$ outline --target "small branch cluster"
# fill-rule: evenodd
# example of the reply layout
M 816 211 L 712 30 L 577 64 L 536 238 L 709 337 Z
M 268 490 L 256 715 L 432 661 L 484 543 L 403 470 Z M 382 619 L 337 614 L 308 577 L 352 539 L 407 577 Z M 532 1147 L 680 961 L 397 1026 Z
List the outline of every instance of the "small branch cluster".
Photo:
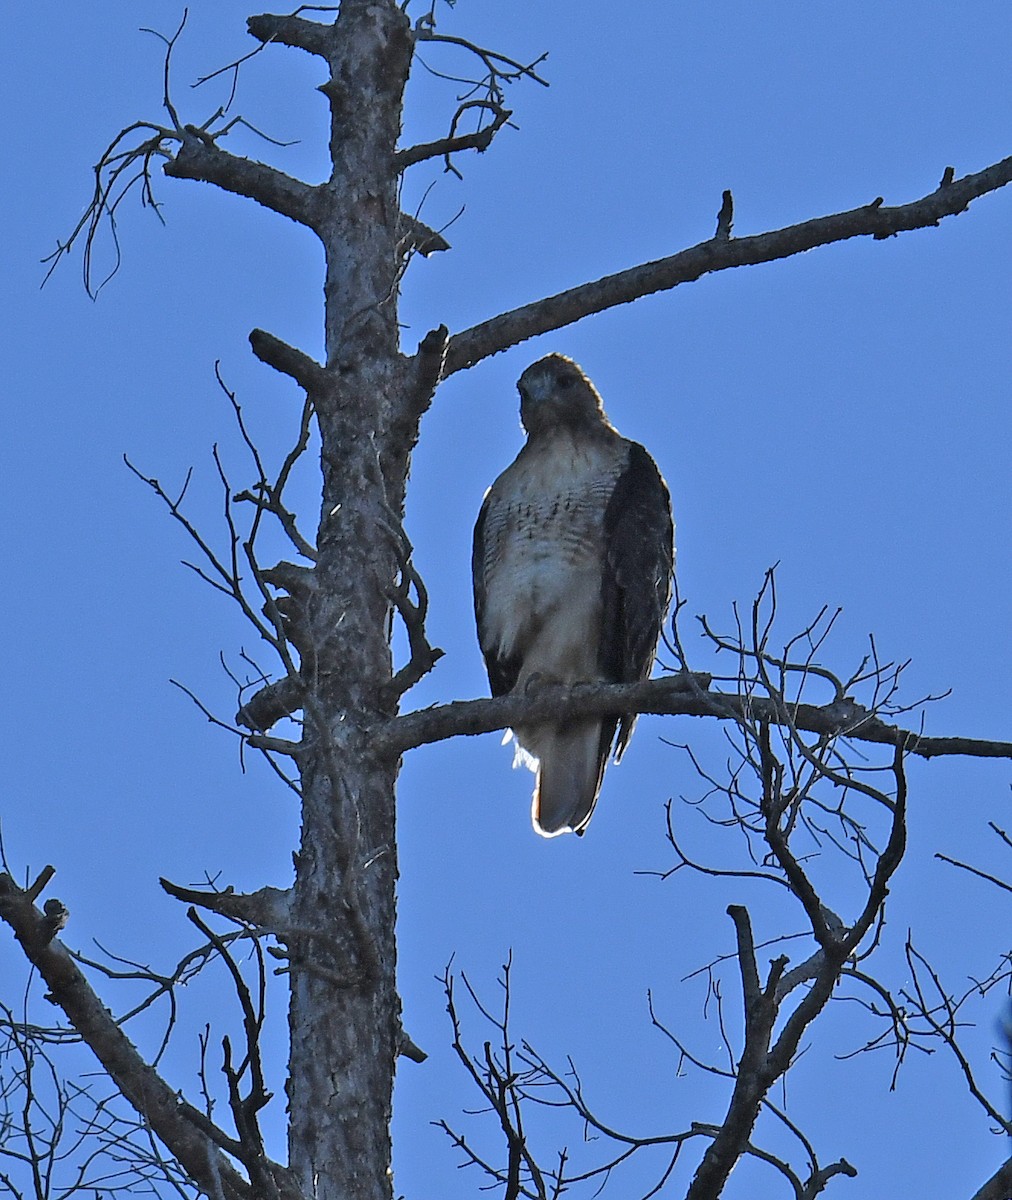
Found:
M 215 364 L 215 371 L 218 382 L 231 401 L 242 437 L 256 466 L 258 478 L 251 488 L 241 491 L 234 497 L 237 502 L 248 502 L 254 505 L 263 513 L 274 516 L 297 553 L 306 560 L 316 561 L 316 549 L 298 528 L 295 514 L 284 504 L 283 495 L 293 469 L 309 445 L 312 416 L 312 402 L 308 395 L 304 402 L 297 440 L 286 456 L 274 481 L 269 481 L 258 449 L 250 437 L 243 420 L 242 411 L 232 391 L 227 388 L 220 376 L 219 364 Z M 250 537 L 256 534 L 255 521 Z
M 875 785 L 882 772 L 897 773 L 896 759 L 917 745 L 917 734 L 895 731 L 893 767 L 867 760 L 853 761 L 846 748 L 851 737 L 861 740 L 864 729 L 881 721 L 880 714 L 895 717 L 926 703 L 900 704 L 897 695 L 905 663 L 881 662 L 873 638 L 867 655 L 846 680 L 816 661 L 839 615 L 824 609 L 777 654 L 770 647 L 778 607 L 775 572 L 770 569 L 745 621 L 734 607 L 736 630 L 731 636 L 716 634 L 705 617 L 699 619 L 704 635 L 720 657 L 730 656 L 734 672 L 713 679 L 734 686 L 735 703 L 728 711 L 726 694 L 711 690 L 706 696 L 714 714 L 733 724 L 728 736 L 737 767 L 723 780 L 703 770 L 691 749 L 684 748 L 710 790 L 695 805 L 717 825 L 736 829 L 744 836 L 751 865 L 797 892 L 798 880 L 792 880 L 787 844 L 805 838 L 808 845 L 798 855 L 808 860 L 829 844 L 857 865 L 865 883 L 870 885 L 877 856 L 863 820 L 852 812 L 854 799 L 895 812 L 896 798 Z M 819 709 L 837 714 L 835 726 L 808 731 L 798 718 L 811 690 L 829 691 L 829 698 Z M 687 665 L 676 612 L 672 627 L 674 648 L 683 670 Z M 724 808 L 714 816 L 710 812 L 711 802 L 719 796 Z M 678 853 L 669 809 L 669 838 Z M 813 906 L 809 916 L 815 922 L 821 919 Z
M 720 1123 L 691 1123 L 679 1131 L 643 1137 L 621 1131 L 593 1110 L 574 1066 L 560 1073 L 523 1041 L 517 1044 L 508 1027 L 509 963 L 501 982 L 505 997 L 502 1016 L 494 1015 L 464 982 L 481 1014 L 496 1030 L 498 1050 L 472 1056 L 464 1048 L 451 977 L 444 979 L 457 1052 L 506 1140 L 501 1160 L 479 1151 L 471 1139 L 443 1124 L 469 1163 L 480 1168 L 510 1196 L 547 1197 L 582 1182 L 602 1186 L 633 1156 L 660 1155 L 651 1196 L 667 1184 L 696 1138 L 707 1143 L 684 1192 L 689 1200 L 716 1200 L 743 1155 L 774 1168 L 796 1200 L 818 1196 L 835 1176 L 857 1173 L 845 1157 L 823 1165 L 813 1145 L 772 1093 L 795 1066 L 803 1039 L 835 994 L 857 1001 L 885 1030 L 861 1048 L 894 1047 L 897 1070 L 908 1048 L 927 1050 L 940 1041 L 956 1056 L 970 1089 L 999 1128 L 1009 1129 L 998 1107 L 983 1095 L 958 1044 L 959 1013 L 970 997 L 1010 983 L 1012 959 L 960 997 L 949 995 L 923 959 L 907 947 L 912 987 L 894 997 L 868 964 L 882 940 L 887 895 L 905 851 L 907 795 L 905 760 L 918 735 L 897 734 L 882 762 L 852 755 L 848 744 L 864 723 L 917 708 L 900 702 L 898 688 L 905 664 L 882 662 L 875 646 L 850 675 L 842 678 L 818 662 L 837 615 L 824 611 L 779 651 L 772 646 L 778 603 L 772 570 L 745 618 L 738 615 L 732 635 L 717 634 L 705 619 L 701 628 L 719 658 L 731 657 L 734 669 L 726 676 L 703 676 L 690 671 L 676 617 L 670 644 L 677 660 L 681 693 L 727 725 L 731 756 L 725 777 L 706 771 L 686 747 L 708 790 L 693 806 L 716 828 L 739 835 L 746 860 L 739 869 L 698 863 L 681 848 L 674 809 L 668 805 L 668 838 L 678 861 L 661 876 L 668 880 L 686 870 L 773 886 L 795 904 L 802 927 L 795 937 L 807 948 L 794 962 L 782 951 L 761 971 L 751 915 L 743 904 L 729 905 L 736 949 L 704 967 L 725 1057 L 718 1063 L 702 1058 L 649 1007 L 652 1024 L 678 1052 L 678 1060 L 727 1082 L 727 1112 Z M 545 1160 L 534 1153 L 530 1117 L 532 1104 L 565 1109 L 595 1136 L 596 1162 L 574 1165 L 566 1148 Z M 800 1149 L 800 1166 L 756 1138 L 771 1126 L 786 1129 Z M 742 1033 L 736 1036 L 726 1016 L 725 964 L 735 963 Z M 829 693 L 816 712 L 836 711 L 836 724 L 810 732 L 808 692 Z M 838 870 L 841 860 L 852 867 L 848 883 Z M 713 682 L 734 686 L 731 692 L 710 689 Z
M 227 941 L 212 930 L 191 906 L 186 915 L 210 942 L 229 972 L 242 1013 L 245 1047 L 241 1059 L 236 1063 L 230 1038 L 226 1035 L 222 1039 L 222 1071 L 227 1082 L 229 1107 L 237 1135 L 235 1139 L 219 1140 L 221 1147 L 243 1164 L 257 1200 L 280 1200 L 297 1194 L 285 1169 L 270 1160 L 265 1150 L 259 1115 L 273 1097 L 266 1087 L 260 1047 L 265 1018 L 266 974 L 263 952 L 259 938 L 251 938 L 257 969 L 256 997 L 255 1001 L 231 952 Z M 204 1115 L 207 1120 L 206 1131 L 213 1134 L 209 1101 Z M 205 1098 L 209 1099 L 205 1067 L 201 1067 Z
M 49 1000 L 59 1008 L 105 1069 L 119 1094 L 132 1106 L 138 1118 L 135 1128 L 151 1139 L 151 1151 L 163 1166 L 154 1138 L 163 1143 L 185 1177 L 204 1193 L 220 1200 L 255 1200 L 247 1182 L 218 1148 L 229 1138 L 215 1127 L 213 1137 L 204 1116 L 178 1097 L 176 1093 L 140 1055 L 103 1002 L 99 999 L 65 947 L 53 934 L 49 921 L 35 906 L 29 889 L 19 888 L 8 873 L 0 874 L 0 918 L 10 926 L 21 948 L 46 985 Z M 123 1125 L 100 1121 L 98 1127 L 107 1139 L 125 1131 Z M 35 1149 L 35 1166 L 49 1153 L 37 1143 Z M 164 1178 L 176 1178 L 174 1166 Z M 37 1187 L 33 1195 L 40 1200 Z
M 236 720 L 253 734 L 219 719 L 186 688 L 182 688 L 212 722 L 231 731 L 264 754 L 270 764 L 290 786 L 296 786 L 277 763 L 277 755 L 294 757 L 297 745 L 281 738 L 265 736 L 265 731 L 303 705 L 305 672 L 312 670 L 313 654 L 304 619 L 314 586 L 313 570 L 283 562 L 270 569 L 260 565 L 257 541 L 265 532 L 265 519 L 270 517 L 300 558 L 315 562 L 316 549 L 300 530 L 295 516 L 285 501 L 285 490 L 310 441 L 313 410 L 310 396 L 305 397 L 297 440 L 285 456 L 275 477 L 269 476 L 263 458 L 250 433 L 235 393 L 227 387 L 216 363 L 215 376 L 232 409 L 240 436 L 254 469 L 254 484 L 235 493 L 228 477 L 217 444 L 211 452 L 221 487 L 227 546 L 224 555 L 216 550 L 185 514 L 184 503 L 192 475 L 190 470 L 179 493 L 172 496 L 155 477 L 143 474 L 125 457 L 128 468 L 154 491 L 200 552 L 200 559 L 183 563 L 214 589 L 233 600 L 256 633 L 275 653 L 285 674 L 274 682 L 244 650 L 242 658 L 250 673 L 242 680 L 222 662 L 236 686 L 241 706 Z M 251 506 L 252 515 L 242 530 L 234 507 L 238 504 Z
M 213 456 L 221 487 L 227 540 L 224 552 L 217 551 L 183 512 L 189 476 L 178 496 L 169 495 L 157 479 L 131 468 L 157 494 L 200 551 L 199 560 L 184 563 L 214 589 L 229 597 L 279 660 L 283 673 L 276 680 L 243 650 L 244 678 L 221 661 L 237 689 L 239 708 L 233 724 L 218 717 L 187 688 L 183 689 L 212 723 L 235 734 L 247 745 L 259 750 L 282 780 L 301 796 L 300 786 L 277 761 L 282 757 L 298 760 L 308 745 L 318 755 L 331 782 L 341 895 L 350 930 L 347 940 L 329 931 L 294 928 L 272 922 L 267 927 L 284 942 L 285 971 L 295 960 L 338 987 L 358 986 L 379 974 L 378 952 L 361 903 L 360 819 L 355 795 L 345 786 L 337 735 L 322 710 L 318 690 L 316 611 L 317 595 L 316 547 L 303 535 L 284 497 L 293 473 L 310 443 L 315 399 L 326 382 L 324 369 L 272 336 L 257 331 L 251 340 L 258 355 L 297 379 L 307 390 L 298 437 L 275 475 L 269 474 L 237 399 L 216 370 L 218 382 L 228 399 L 256 478 L 252 486 L 235 493 L 216 445 Z M 390 598 L 408 630 L 410 658 L 391 685 L 391 702 L 432 667 L 442 653 L 428 645 L 424 632 L 427 599 L 424 587 L 411 562 L 411 548 L 398 521 L 391 515 L 388 530 L 401 549 L 399 578 L 393 582 Z M 282 561 L 267 569 L 260 564 L 258 546 L 269 523 L 310 566 Z M 187 898 L 228 918 L 258 923 L 252 897 L 202 895 L 202 899 Z M 268 733 L 278 722 L 301 711 L 298 743 Z M 242 527 L 235 506 L 242 504 L 252 511 Z
M 1007 997 L 1012 991 L 1012 950 L 1004 954 L 998 964 L 986 978 L 974 980 L 960 993 L 954 993 L 944 985 L 938 973 L 915 947 L 908 934 L 905 950 L 910 982 L 899 993 L 904 1006 L 904 1022 L 923 1040 L 942 1044 L 954 1060 L 969 1092 L 986 1113 L 993 1129 L 1006 1136 L 1012 1136 L 1012 1118 L 1005 1104 L 1005 1097 L 997 1101 L 988 1096 L 970 1057 L 961 1044 L 960 1031 L 972 1023 L 966 1011 L 972 1001 L 979 1001 L 996 990 Z M 991 1054 L 991 1065 L 998 1064 L 1006 1086 L 1010 1078 L 1008 1048 L 995 1046 Z
M 399 577 L 395 582 L 391 597 L 395 608 L 403 623 L 409 642 L 409 659 L 395 674 L 389 684 L 389 701 L 397 700 L 432 670 L 444 653 L 441 649 L 432 647 L 426 638 L 425 625 L 428 609 L 428 596 L 423 580 L 412 563 L 412 544 L 398 524 L 397 530 Z
M 511 956 L 504 965 L 500 983 L 503 996 L 501 1017 L 494 1015 L 479 999 L 466 976 L 460 976 L 476 1008 L 497 1033 L 497 1046 L 486 1040 L 480 1056 L 472 1056 L 465 1047 L 455 997 L 455 980 L 448 966 L 444 974 L 443 983 L 454 1034 L 453 1045 L 455 1053 L 493 1113 L 506 1142 L 506 1164 L 504 1168 L 495 1167 L 481 1157 L 464 1136 L 454 1131 L 445 1120 L 436 1122 L 464 1154 L 467 1164 L 480 1167 L 496 1184 L 505 1185 L 504 1200 L 531 1197 L 537 1200 L 554 1200 L 562 1194 L 569 1182 L 565 1175 L 567 1156 L 562 1150 L 557 1169 L 542 1170 L 529 1147 L 524 1122 L 524 1104 L 543 1082 L 539 1068 L 532 1064 L 524 1050 L 514 1044 L 510 1030 Z
M 112 1193 L 135 1191 L 138 1181 L 188 1194 L 194 1187 L 217 1200 L 300 1200 L 289 1171 L 266 1155 L 259 1116 L 270 1100 L 262 1060 L 267 980 L 262 937 L 284 935 L 288 923 L 286 894 L 273 889 L 245 898 L 230 892 L 190 892 L 165 883 L 166 890 L 182 898 L 192 894 L 201 905 L 225 916 L 235 928 L 218 934 L 190 907 L 187 915 L 205 940 L 166 974 L 107 952 L 101 962 L 68 951 L 52 934 L 45 917 L 34 906 L 39 886 L 21 889 L 5 874 L 0 875 L 0 918 L 7 922 L 48 989 L 47 999 L 61 1009 L 71 1026 L 48 1029 L 30 1024 L 27 1009 L 20 1018 L 0 1005 L 0 1156 L 31 1170 L 32 1187 L 26 1192 L 0 1167 L 0 1184 L 19 1199 L 54 1200 L 86 1187 Z M 201 1040 L 202 1111 L 179 1098 L 156 1072 L 176 1022 L 176 992 L 215 960 L 225 964 L 241 1011 L 244 1046 L 237 1055 L 227 1034 L 221 1041 L 221 1070 L 235 1133 L 226 1132 L 214 1119 L 208 1050 L 210 1025 Z M 109 1097 L 97 1097 L 95 1082 L 67 1083 L 60 1078 L 45 1047 L 70 1040 L 85 1042 L 109 1075 L 115 1088 Z M 164 999 L 169 1014 L 158 1052 L 146 1063 L 123 1033 L 123 1025 Z M 92 990 L 77 964 L 118 982 L 143 985 L 146 994 L 125 1013 L 115 1018 Z M 257 980 L 252 990 L 244 978 L 234 950 L 241 944 L 251 947 Z M 77 1161 L 71 1187 L 57 1180 Z M 133 1105 L 136 1117 L 124 1116 L 120 1096 Z M 157 1142 L 170 1151 L 167 1160 Z
M 588 1195 L 599 1195 L 606 1186 L 623 1178 L 622 1195 L 632 1192 L 625 1174 L 633 1161 L 648 1160 L 637 1177 L 650 1181 L 633 1194 L 647 1200 L 665 1191 L 689 1147 L 708 1142 L 711 1150 L 724 1134 L 725 1127 L 696 1121 L 676 1132 L 647 1134 L 627 1132 L 604 1118 L 590 1101 L 581 1077 L 570 1058 L 564 1071 L 557 1070 L 526 1041 L 517 1041 L 510 1027 L 511 957 L 499 981 L 502 998 L 501 1010 L 495 1013 L 479 996 L 463 973 L 460 978 L 476 1011 L 495 1036 L 476 1053 L 467 1050 L 455 989 L 456 979 L 447 968 L 443 981 L 453 1032 L 453 1049 L 486 1104 L 475 1115 L 491 1116 L 505 1143 L 500 1160 L 479 1149 L 476 1141 L 444 1120 L 437 1122 L 464 1157 L 464 1165 L 478 1168 L 493 1186 L 502 1187 L 505 1200 L 552 1200 L 583 1185 Z M 786 1181 L 797 1200 L 817 1197 L 833 1177 L 857 1173 L 845 1159 L 821 1167 L 810 1143 L 790 1122 L 785 1122 L 806 1150 L 809 1168 L 804 1178 L 781 1158 L 751 1143 L 746 1131 L 738 1153 L 768 1165 Z M 567 1113 L 575 1126 L 571 1141 L 578 1149 L 563 1145 L 544 1157 L 534 1147 L 545 1135 L 533 1136 L 530 1129 L 545 1123 L 538 1118 Z M 693 1184 L 697 1195 L 717 1196 L 722 1186 L 706 1191 Z M 673 1041 L 672 1035 L 654 1018 L 654 1025 Z M 733 1080 L 733 1069 L 715 1072 Z M 743 926 L 742 914 L 735 914 L 738 925 Z M 683 1058 L 692 1056 L 680 1047 Z
M 199 976 L 212 960 L 216 952 L 215 943 L 208 941 L 189 951 L 168 971 L 158 971 L 148 963 L 137 962 L 115 954 L 99 945 L 103 958 L 97 958 L 75 951 L 69 951 L 75 963 L 116 983 L 143 988 L 143 994 L 117 1015 L 116 1020 L 121 1027 L 164 1002 L 165 1022 L 158 1047 L 151 1060 L 152 1066 L 157 1067 L 163 1058 L 175 1028 L 179 1009 L 179 992 Z M 225 937 L 229 943 L 246 936 L 244 932 L 232 932 Z
M 234 102 L 239 68 L 252 54 L 198 80 L 202 84 L 225 72 L 233 77 L 229 97 L 199 124 L 183 122 L 171 93 L 172 55 L 188 19 L 185 8 L 179 27 L 171 37 L 145 28 L 165 44 L 162 105 L 168 122 L 135 121 L 119 131 L 100 156 L 93 169 L 94 187 L 86 210 L 70 234 L 42 262 L 50 264 L 44 282 L 83 237 L 83 275 L 86 291 L 93 299 L 122 265 L 117 220 L 122 202 L 137 189 L 143 207 L 150 208 L 161 221 L 161 205 L 154 195 L 153 168 L 163 162 L 165 174 L 180 178 L 201 179 L 249 197 L 309 227 L 314 227 L 320 203 L 318 190 L 264 164 L 224 152 L 218 144 L 238 127 L 244 127 L 272 145 L 285 145 L 255 127 L 241 115 L 229 115 Z M 96 255 L 102 228 L 107 230 L 112 246 L 112 265 L 100 278 L 96 270 Z
M 30 988 L 20 1014 L 0 1003 L 0 1191 L 17 1200 L 57 1200 L 86 1190 L 114 1197 L 136 1193 L 140 1185 L 156 1195 L 163 1189 L 185 1197 L 195 1194 L 195 1187 L 174 1161 L 165 1157 L 144 1121 L 126 1113 L 117 1093 L 102 1095 L 94 1079 L 66 1080 L 60 1076 L 50 1047 L 80 1039 L 66 1027 L 47 1028 L 32 1024 L 29 1012 Z
M 883 1024 L 882 1032 L 854 1053 L 885 1046 L 894 1049 L 896 1064 L 893 1082 L 909 1047 L 929 1052 L 941 1044 L 957 1067 L 967 1089 L 986 1114 L 994 1132 L 1012 1137 L 1012 1107 L 1008 1103 L 1009 1086 L 1012 1082 L 1012 1024 L 1007 1020 L 996 1025 L 1001 1040 L 992 1046 L 985 1068 L 974 1062 L 975 1056 L 964 1044 L 963 1031 L 975 1024 L 974 1010 L 984 1010 L 986 1023 L 994 1022 L 994 992 L 1004 995 L 1006 1011 L 1010 1012 L 1007 998 L 1012 992 L 1012 950 L 1006 951 L 987 976 L 969 979 L 969 984 L 956 991 L 945 984 L 939 972 L 915 945 L 909 932 L 904 947 L 908 977 L 894 999 L 884 988 L 878 987 L 878 996 L 864 1003 L 870 1015 Z M 965 871 L 1004 892 L 1012 891 L 1009 880 L 937 853 L 936 858 Z M 996 1066 L 1005 1095 L 1000 1101 L 990 1093 L 984 1072 L 992 1074 Z M 1006 849 L 1012 849 L 1012 838 L 992 821 L 988 824 Z M 996 1190 L 1008 1184 L 992 1181 Z
M 466 150 L 475 150 L 481 154 L 488 149 L 499 130 L 510 122 L 512 111 L 505 105 L 505 91 L 510 84 L 526 78 L 548 87 L 547 81 L 536 70 L 547 57 L 545 53 L 526 65 L 501 53 L 483 48 L 462 38 L 436 32 L 434 11 L 430 10 L 417 20 L 414 31 L 416 42 L 455 47 L 464 51 L 481 65 L 475 74 L 455 75 L 436 69 L 417 58 L 431 75 L 465 85 L 466 90 L 457 96 L 457 107 L 451 119 L 449 133 L 444 138 L 399 151 L 395 157 L 398 170 L 442 156 L 446 171 L 463 178 L 453 161 L 453 155 Z M 474 129 L 460 133 L 462 124 L 473 118 Z

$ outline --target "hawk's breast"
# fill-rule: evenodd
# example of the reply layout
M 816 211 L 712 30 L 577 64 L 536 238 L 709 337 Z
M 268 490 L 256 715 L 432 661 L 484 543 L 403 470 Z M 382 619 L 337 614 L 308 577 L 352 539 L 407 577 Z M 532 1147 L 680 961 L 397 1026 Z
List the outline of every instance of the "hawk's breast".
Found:
M 619 439 L 589 442 L 561 434 L 529 445 L 491 488 L 484 526 L 483 566 L 486 600 L 481 637 L 483 648 L 508 659 L 520 655 L 524 664 L 520 683 L 535 673 L 564 683 L 590 678 L 595 674 L 601 614 L 601 592 L 604 557 L 604 511 L 628 456 L 628 445 Z

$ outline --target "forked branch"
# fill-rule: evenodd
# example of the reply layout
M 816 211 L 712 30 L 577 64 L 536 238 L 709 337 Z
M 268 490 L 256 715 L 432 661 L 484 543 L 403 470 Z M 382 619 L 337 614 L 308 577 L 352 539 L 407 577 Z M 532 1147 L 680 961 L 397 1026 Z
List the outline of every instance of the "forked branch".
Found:
M 509 123 L 512 113 L 505 103 L 506 86 L 523 79 L 528 79 L 547 87 L 547 82 L 536 70 L 548 55 L 544 53 L 527 65 L 504 54 L 484 48 L 463 38 L 436 32 L 434 9 L 418 18 L 414 28 L 415 43 L 433 44 L 464 51 L 471 62 L 480 64 L 480 70 L 457 76 L 435 68 L 419 58 L 421 65 L 434 76 L 464 85 L 466 89 L 457 97 L 458 106 L 451 120 L 449 134 L 444 138 L 398 151 L 395 157 L 396 168 L 401 171 L 412 165 L 437 157 L 444 158 L 446 171 L 461 176 L 452 159 L 453 154 L 466 150 L 486 151 L 502 127 Z M 459 133 L 458 129 L 464 117 L 469 114 L 477 116 L 476 126 L 471 132 Z
M 61 942 L 53 937 L 49 922 L 7 873 L 0 874 L 0 917 L 10 926 L 21 947 L 46 984 L 51 997 L 91 1049 L 122 1094 L 206 1195 L 232 1200 L 252 1200 L 250 1186 L 214 1144 L 229 1138 L 220 1129 L 214 1139 L 202 1130 L 209 1124 L 200 1112 L 185 1101 L 144 1061 L 83 975 Z
M 186 12 L 172 37 L 147 29 L 164 43 L 162 106 L 168 121 L 136 121 L 122 128 L 102 153 L 94 167 L 94 190 L 83 215 L 67 239 L 58 241 L 56 249 L 42 261 L 49 264 L 46 280 L 79 240 L 84 239 L 83 270 L 86 291 L 93 298 L 119 268 L 121 259 L 116 218 L 121 204 L 137 188 L 143 207 L 150 207 L 161 220 L 160 205 L 154 194 L 153 169 L 161 161 L 166 176 L 212 183 L 229 192 L 247 197 L 309 228 L 317 229 L 324 202 L 324 190 L 291 177 L 264 163 L 231 154 L 218 144 L 237 127 L 245 127 L 272 144 L 285 145 L 268 136 L 240 115 L 228 115 L 235 93 L 235 79 L 229 99 L 198 124 L 183 122 L 171 93 L 172 55 L 186 23 Z M 102 228 L 107 228 L 112 244 L 112 265 L 103 278 L 96 277 L 95 256 Z M 236 74 L 243 59 L 224 69 Z M 216 72 L 198 82 L 215 77 Z
M 71 1029 L 31 1025 L 29 1018 L 29 988 L 20 1013 L 0 1003 L 0 1192 L 16 1200 L 57 1200 L 83 1193 L 109 1198 L 130 1197 L 146 1191 L 155 1196 L 173 1192 L 184 1200 L 197 1190 L 176 1161 L 164 1154 L 145 1122 L 116 1097 L 109 1095 L 104 1081 L 93 1072 L 70 1079 L 61 1076 L 52 1052 L 53 1046 L 79 1040 Z
M 428 143 L 419 144 L 395 154 L 395 162 L 398 170 L 403 170 L 412 165 L 437 157 L 443 157 L 446 171 L 460 174 L 453 165 L 451 155 L 471 148 L 481 154 L 488 149 L 497 132 L 507 123 L 512 115 L 511 110 L 494 107 L 484 100 L 472 100 L 461 104 L 454 116 L 449 134 L 444 138 Z M 465 112 L 472 108 L 491 109 L 492 119 L 472 132 L 461 134 L 457 133 L 457 127 Z
M 743 1154 L 767 1164 L 785 1180 L 795 1200 L 814 1198 L 839 1174 L 855 1175 L 854 1169 L 845 1159 L 821 1167 L 810 1142 L 779 1113 L 803 1146 L 808 1160 L 808 1174 L 800 1173 L 786 1161 L 750 1140 L 749 1097 L 742 1098 L 738 1117 L 721 1125 L 695 1121 L 679 1131 L 641 1135 L 623 1130 L 603 1118 L 589 1100 L 584 1085 L 571 1059 L 563 1071 L 556 1070 L 526 1041 L 517 1039 L 510 1025 L 511 964 L 508 960 L 499 981 L 502 1007 L 486 1005 L 464 975 L 460 977 L 476 1010 L 494 1033 L 477 1052 L 467 1049 L 462 1016 L 456 998 L 456 979 L 447 971 L 444 982 L 456 1056 L 482 1096 L 504 1139 L 500 1158 L 479 1151 L 474 1140 L 445 1121 L 437 1122 L 464 1157 L 464 1164 L 476 1168 L 508 1198 L 542 1200 L 577 1193 L 583 1184 L 587 1196 L 597 1195 L 635 1159 L 640 1163 L 639 1179 L 649 1181 L 633 1191 L 625 1179 L 625 1194 L 648 1200 L 662 1192 L 672 1179 L 686 1149 L 699 1140 L 710 1144 L 703 1161 L 713 1162 L 714 1146 L 720 1159 L 724 1143 L 730 1165 Z M 538 1117 L 543 1109 L 553 1113 L 553 1130 L 560 1112 L 569 1114 L 582 1133 L 571 1138 L 578 1150 L 562 1149 L 539 1159 L 537 1145 L 542 1139 Z M 751 1016 L 758 1040 L 753 1058 L 759 1059 L 758 1042 L 767 1041 L 777 1005 L 767 1001 L 768 1019 Z M 715 1200 L 722 1184 L 704 1177 L 688 1194 Z M 752 1070 L 743 1086 L 767 1091 L 770 1085 Z M 771 996 L 776 984 L 772 974 L 766 990 Z M 666 1036 L 672 1036 L 655 1019 L 654 1023 Z

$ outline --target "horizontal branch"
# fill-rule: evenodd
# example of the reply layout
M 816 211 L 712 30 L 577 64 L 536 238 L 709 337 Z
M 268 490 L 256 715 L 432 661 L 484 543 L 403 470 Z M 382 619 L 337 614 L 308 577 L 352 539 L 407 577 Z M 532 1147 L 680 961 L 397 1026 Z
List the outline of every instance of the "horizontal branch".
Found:
M 184 1101 L 141 1056 L 94 991 L 61 942 L 53 937 L 53 923 L 35 907 L 28 893 L 19 888 L 7 873 L 0 874 L 0 916 L 12 929 L 23 950 L 47 985 L 49 997 L 58 1005 L 125 1097 L 205 1195 L 222 1196 L 227 1200 L 249 1200 L 251 1188 L 193 1120 L 202 1115 Z
M 770 699 L 709 690 L 710 679 L 708 675 L 681 673 L 636 684 L 583 684 L 572 688 L 547 687 L 532 696 L 512 695 L 496 698 L 461 701 L 404 714 L 373 730 L 370 743 L 378 753 L 394 756 L 419 746 L 462 735 L 476 735 L 532 722 L 554 720 L 569 716 L 637 713 L 705 717 L 786 725 L 788 718 Z M 790 723 L 799 730 L 827 736 L 841 736 L 856 741 L 893 746 L 902 745 L 906 752 L 925 758 L 953 755 L 1012 759 L 1012 742 L 952 737 L 926 737 L 887 723 L 850 700 L 821 706 L 802 704 L 789 706 Z
M 532 337 L 569 325 L 591 314 L 696 280 L 707 273 L 785 258 L 824 245 L 863 236 L 881 239 L 906 231 L 937 225 L 942 218 L 963 212 L 972 201 L 1012 182 L 1012 156 L 956 181 L 947 170 L 939 187 L 928 195 L 902 206 L 885 207 L 880 198 L 865 206 L 750 237 L 730 238 L 728 221 L 718 230 L 717 236 L 669 257 L 633 267 L 526 305 L 471 327 L 452 337 L 444 370 L 447 376 Z M 723 213 L 730 200 L 726 192 Z
M 305 689 L 300 680 L 291 676 L 286 676 L 262 687 L 240 708 L 235 717 L 236 724 L 256 732 L 267 732 L 279 721 L 299 710 L 305 700 Z
M 253 329 L 249 335 L 250 346 L 256 357 L 279 372 L 295 380 L 306 392 L 311 394 L 320 389 L 326 378 L 326 369 L 313 358 L 270 333 L 260 329 Z
M 275 42 L 326 58 L 332 53 L 336 40 L 334 25 L 309 20 L 293 15 L 260 14 L 251 16 L 247 19 L 247 29 L 252 36 L 263 43 Z
M 439 231 L 434 230 L 416 217 L 402 213 L 399 222 L 399 248 L 404 253 L 415 251 L 427 258 L 434 253 L 450 250 L 450 244 Z
M 164 173 L 170 177 L 211 183 L 229 192 L 252 199 L 264 206 L 301 224 L 315 229 L 321 208 L 321 193 L 319 189 L 258 161 L 232 154 L 218 147 L 211 136 L 193 126 L 185 126 L 182 143 L 172 159 L 164 165 Z
M 252 893 L 237 893 L 231 887 L 218 891 L 188 888 L 175 884 L 164 878 L 160 878 L 159 883 L 170 896 L 184 903 L 204 908 L 227 918 L 237 920 L 275 934 L 284 933 L 291 924 L 291 911 L 292 895 L 291 890 L 266 887 Z
M 455 153 L 471 149 L 483 154 L 489 147 L 496 134 L 508 121 L 512 114 L 511 110 L 501 109 L 496 112 L 492 121 L 482 129 L 459 135 L 454 134 L 432 142 L 418 144 L 395 153 L 394 158 L 396 170 L 402 171 L 413 165 L 437 157 L 447 157 Z

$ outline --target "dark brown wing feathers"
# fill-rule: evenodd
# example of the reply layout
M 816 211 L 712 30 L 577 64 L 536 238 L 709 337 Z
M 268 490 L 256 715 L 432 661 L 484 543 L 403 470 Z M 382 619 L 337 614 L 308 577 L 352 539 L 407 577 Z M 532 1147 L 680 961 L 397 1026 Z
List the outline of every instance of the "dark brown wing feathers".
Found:
M 602 587 L 603 609 L 602 634 L 599 660 L 603 676 L 613 682 L 635 682 L 648 677 L 670 598 L 673 563 L 673 527 L 668 490 L 652 458 L 641 444 L 630 443 L 629 461 L 610 498 L 605 513 L 606 560 Z M 631 735 L 635 720 L 635 713 L 619 718 L 615 757 L 619 759 Z

